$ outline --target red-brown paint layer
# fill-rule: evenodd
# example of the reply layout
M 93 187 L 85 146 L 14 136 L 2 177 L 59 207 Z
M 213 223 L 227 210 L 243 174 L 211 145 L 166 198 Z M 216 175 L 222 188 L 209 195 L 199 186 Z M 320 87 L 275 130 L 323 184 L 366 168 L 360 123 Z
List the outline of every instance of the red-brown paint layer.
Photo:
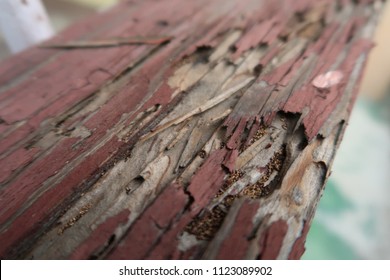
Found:
M 246 254 L 249 247 L 249 241 L 250 235 L 253 230 L 253 225 L 252 221 L 259 207 L 259 203 L 255 202 L 245 201 L 241 207 L 239 211 L 235 220 L 234 225 L 230 233 L 226 239 L 222 243 L 219 251 L 217 255 L 216 259 L 235 259 L 239 260 L 241 259 L 245 259 Z
M 126 209 L 121 212 L 115 216 L 109 218 L 99 225 L 78 248 L 76 248 L 70 257 L 70 259 L 87 259 L 89 258 L 100 249 L 107 245 L 108 245 L 109 240 L 114 234 L 116 229 L 121 225 L 126 223 L 130 214 L 129 210 Z
M 211 198 L 214 197 L 217 192 L 222 186 L 225 174 L 227 173 L 223 169 L 222 164 L 225 158 L 228 153 L 226 149 L 220 149 L 210 154 L 210 155 L 192 179 L 188 189 L 194 199 L 192 206 L 192 211 L 198 211 L 207 205 Z
M 260 239 L 260 245 L 259 259 L 266 260 L 272 260 L 277 258 L 278 256 L 288 229 L 287 223 L 283 220 L 278 220 L 270 225 L 263 233 Z
M 304 224 L 301 234 L 301 236 L 295 241 L 293 246 L 290 252 L 288 259 L 292 260 L 296 260 L 300 259 L 305 251 L 305 244 L 307 235 L 310 228 L 310 223 L 308 223 L 307 220 Z
M 108 256 L 109 259 L 142 259 L 146 257 L 148 253 L 155 245 L 159 238 L 168 228 L 170 224 L 174 221 L 175 217 L 181 213 L 188 202 L 188 198 L 179 184 L 173 184 L 164 189 L 164 190 L 153 203 L 136 221 L 131 227 L 129 231 L 114 250 Z M 165 204 L 169 207 L 164 207 Z

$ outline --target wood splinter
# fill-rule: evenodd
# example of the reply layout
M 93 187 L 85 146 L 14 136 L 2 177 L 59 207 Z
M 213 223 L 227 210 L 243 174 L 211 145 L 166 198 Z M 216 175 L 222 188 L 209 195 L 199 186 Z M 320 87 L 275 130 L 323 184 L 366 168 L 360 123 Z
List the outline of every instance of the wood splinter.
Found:
M 174 37 L 168 36 L 148 36 L 144 37 L 140 36 L 133 37 L 122 37 L 102 39 L 98 40 L 80 41 L 76 41 L 72 42 L 51 44 L 49 43 L 40 45 L 39 48 L 47 48 L 68 49 L 89 48 L 93 48 L 112 47 L 126 45 L 143 45 L 141 44 L 150 45 L 158 45 L 166 43 L 170 41 Z

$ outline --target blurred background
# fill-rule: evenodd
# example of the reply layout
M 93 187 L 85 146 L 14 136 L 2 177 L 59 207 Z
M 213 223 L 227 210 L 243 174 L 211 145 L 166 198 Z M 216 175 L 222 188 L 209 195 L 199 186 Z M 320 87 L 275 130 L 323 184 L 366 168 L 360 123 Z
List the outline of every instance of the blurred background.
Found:
M 390 105 L 390 6 L 387 2 L 374 38 L 376 46 L 371 53 L 359 96 L 351 117 L 342 143 L 336 157 L 333 168 L 333 172 L 328 182 L 308 236 L 305 253 L 302 259 L 390 259 Z M 117 0 L 42 0 L 46 9 L 55 32 L 61 31 L 73 22 L 89 15 L 104 10 L 119 1 Z M 10 52 L 0 32 L 0 61 L 9 56 Z
M 381 18 L 374 37 L 376 45 L 370 55 L 358 97 L 342 142 L 336 156 L 331 175 L 325 189 L 309 233 L 306 245 L 306 252 L 302 258 L 307 259 L 390 259 L 390 94 L 390 5 L 388 1 L 382 12 Z

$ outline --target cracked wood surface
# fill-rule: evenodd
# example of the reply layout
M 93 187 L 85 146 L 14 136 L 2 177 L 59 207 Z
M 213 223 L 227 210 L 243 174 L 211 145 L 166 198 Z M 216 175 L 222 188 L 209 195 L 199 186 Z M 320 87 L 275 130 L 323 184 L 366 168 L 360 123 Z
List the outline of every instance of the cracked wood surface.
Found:
M 73 41 L 72 49 L 32 48 L 2 63 L 0 70 L 0 258 L 57 259 L 297 259 L 303 254 L 305 238 L 354 103 L 367 56 L 372 44 L 370 40 L 382 3 L 378 1 L 240 0 L 190 1 L 172 0 L 123 1 L 117 6 L 71 27 L 45 44 L 66 47 Z M 116 38 L 140 38 L 135 46 L 112 42 Z M 142 38 L 157 38 L 162 34 L 171 40 L 142 45 Z M 110 47 L 83 48 L 87 45 L 110 40 Z M 343 78 L 323 82 L 333 73 L 341 73 Z

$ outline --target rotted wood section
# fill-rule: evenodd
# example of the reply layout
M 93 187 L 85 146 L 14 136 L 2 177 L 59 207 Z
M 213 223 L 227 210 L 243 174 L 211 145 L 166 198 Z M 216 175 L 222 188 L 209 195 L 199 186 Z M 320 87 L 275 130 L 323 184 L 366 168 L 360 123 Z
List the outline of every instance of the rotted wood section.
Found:
M 123 1 L 116 7 L 73 26 L 43 46 L 30 49 L 4 62 L 0 69 L 0 254 L 1 258 L 58 259 L 296 259 L 303 255 L 306 236 L 354 102 L 368 53 L 372 46 L 370 40 L 383 2 L 371 1 L 337 1 L 281 0 L 277 1 L 239 0 L 148 1 Z

